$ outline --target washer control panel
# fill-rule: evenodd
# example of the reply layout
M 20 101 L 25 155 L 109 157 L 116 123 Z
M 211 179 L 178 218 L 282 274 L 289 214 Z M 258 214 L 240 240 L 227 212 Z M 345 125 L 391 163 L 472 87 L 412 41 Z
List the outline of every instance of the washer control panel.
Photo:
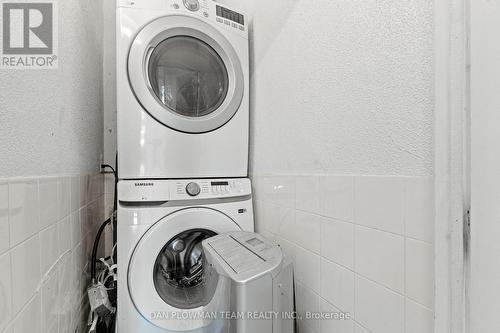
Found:
M 251 195 L 251 184 L 249 179 L 245 178 L 239 178 L 235 179 L 199 179 L 177 180 L 121 180 L 118 184 L 118 200 L 123 202 L 172 201 L 228 198 L 246 196 Z

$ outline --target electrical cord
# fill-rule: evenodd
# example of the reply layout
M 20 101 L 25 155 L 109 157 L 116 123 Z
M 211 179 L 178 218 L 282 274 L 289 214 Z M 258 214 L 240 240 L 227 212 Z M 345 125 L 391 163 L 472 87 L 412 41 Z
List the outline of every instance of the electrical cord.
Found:
M 115 212 L 117 209 L 117 199 L 116 194 L 117 196 L 117 190 L 118 176 L 117 172 L 111 165 L 107 164 L 101 164 L 101 169 L 105 169 L 107 168 L 111 169 L 114 175 L 114 180 L 115 178 L 114 185 L 114 194 L 113 211 Z
M 112 221 L 112 218 L 110 217 L 101 225 L 96 235 L 96 237 L 94 241 L 91 259 L 92 257 L 91 268 L 91 275 L 92 283 L 96 283 L 96 261 L 97 251 L 102 233 L 107 225 L 108 224 Z
M 101 170 L 110 169 L 114 176 L 114 184 L 113 211 L 110 217 L 102 223 L 97 232 L 93 245 L 91 259 L 91 276 L 92 286 L 95 290 L 105 290 L 106 296 L 104 299 L 95 299 L 96 295 L 96 291 L 92 294 L 91 304 L 93 300 L 95 308 L 90 314 L 92 320 L 89 324 L 90 328 L 89 332 L 94 333 L 110 333 L 115 331 L 116 319 L 116 313 L 113 309 L 111 314 L 100 317 L 98 313 L 103 311 L 102 306 L 112 310 L 113 304 L 116 311 L 116 290 L 117 286 L 116 271 L 116 230 L 117 198 L 118 174 L 114 167 L 108 164 L 101 164 Z M 105 265 L 105 269 L 96 276 L 97 256 L 97 252 L 102 234 L 109 223 L 113 228 L 113 241 L 114 245 L 112 251 L 111 256 L 106 258 L 101 258 L 99 261 Z M 108 264 L 107 260 L 110 260 L 111 264 Z M 89 299 L 91 294 L 89 291 Z
M 113 204 L 113 211 L 112 216 L 105 221 L 100 227 L 97 233 L 94 241 L 91 259 L 92 259 L 91 264 L 91 279 L 94 284 L 96 280 L 96 270 L 97 252 L 101 236 L 106 226 L 114 220 L 117 209 L 117 182 L 118 176 L 116 171 L 111 165 L 107 164 L 101 164 L 101 169 L 105 169 L 108 168 L 112 170 L 115 180 Z

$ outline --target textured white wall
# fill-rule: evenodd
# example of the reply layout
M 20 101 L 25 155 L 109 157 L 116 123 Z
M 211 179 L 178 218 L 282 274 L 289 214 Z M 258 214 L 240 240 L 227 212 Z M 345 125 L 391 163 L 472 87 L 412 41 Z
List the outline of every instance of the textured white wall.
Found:
M 431 0 L 402 1 L 388 0 L 323 0 L 314 2 L 303 0 L 250 1 L 221 0 L 217 2 L 245 9 L 253 18 L 252 45 L 251 55 L 252 87 L 251 173 L 258 175 L 273 174 L 322 173 L 430 176 L 433 172 L 433 102 L 434 98 L 433 71 L 433 8 Z M 115 126 L 115 101 L 105 98 L 105 154 L 107 162 L 111 162 L 116 151 Z M 114 21 L 110 19 L 105 23 L 110 35 L 114 33 Z M 105 78 L 113 80 L 109 74 L 113 70 L 110 66 Z
M 431 0 L 378 0 L 374 1 L 356 0 L 289 1 L 285 0 L 270 1 L 256 0 L 247 6 L 253 14 L 252 83 L 252 144 L 251 151 L 252 173 L 256 175 L 316 173 L 403 175 L 431 175 L 433 159 L 433 6 Z M 221 1 L 236 4 L 232 0 Z
M 58 1 L 59 13 L 59 70 L 33 70 L 0 70 L 0 167 L 0 178 L 16 176 L 30 176 L 89 173 L 97 171 L 103 146 L 102 81 L 102 3 L 98 1 L 65 0 Z
M 115 1 L 103 1 L 103 21 L 104 25 L 103 34 L 104 40 L 103 67 L 103 90 L 104 94 L 103 98 L 104 116 L 104 159 L 106 163 L 115 166 L 115 159 L 117 147 L 116 118 L 116 29 L 116 6 Z
M 104 219 L 103 177 L 97 173 L 103 148 L 102 77 L 102 2 L 98 0 L 62 0 L 58 2 L 59 42 L 59 70 L 0 70 L 0 168 L 0 299 L 0 333 L 43 332 L 79 332 L 83 330 L 88 311 L 85 289 L 89 281 L 89 246 L 95 237 L 96 229 Z M 44 253 L 41 257 L 33 253 Z

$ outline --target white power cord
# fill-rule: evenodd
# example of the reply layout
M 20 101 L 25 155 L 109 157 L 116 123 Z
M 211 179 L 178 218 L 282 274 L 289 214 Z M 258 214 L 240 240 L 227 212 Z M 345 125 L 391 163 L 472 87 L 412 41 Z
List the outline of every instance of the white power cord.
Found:
M 108 291 L 114 288 L 107 288 L 106 284 L 110 278 L 113 278 L 113 282 L 117 280 L 117 265 L 113 261 L 113 257 L 116 246 L 116 243 L 113 247 L 113 253 L 110 259 L 100 258 L 99 261 L 104 265 L 104 269 L 99 272 L 93 284 L 88 288 L 87 292 L 91 309 L 89 320 L 90 327 L 88 333 L 96 333 L 97 324 L 100 316 L 105 317 L 114 313 L 116 309 L 109 300 Z M 93 322 L 90 324 L 90 319 Z

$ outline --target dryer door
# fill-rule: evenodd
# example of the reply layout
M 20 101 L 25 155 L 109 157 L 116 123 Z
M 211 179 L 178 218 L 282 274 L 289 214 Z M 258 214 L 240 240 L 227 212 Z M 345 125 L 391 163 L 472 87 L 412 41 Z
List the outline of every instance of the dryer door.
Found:
M 227 39 L 211 25 L 195 18 L 175 15 L 159 18 L 145 26 L 136 37 L 131 46 L 128 62 L 129 81 L 138 101 L 149 114 L 164 125 L 179 131 L 191 133 L 199 133 L 211 131 L 222 126 L 230 120 L 237 111 L 242 101 L 244 89 L 244 81 L 242 67 L 236 52 Z
M 151 227 L 140 240 L 131 257 L 128 270 L 128 288 L 133 302 L 136 308 L 143 317 L 158 327 L 176 331 L 189 331 L 212 325 L 213 319 L 201 317 L 199 313 L 219 312 L 228 288 L 223 286 L 224 282 L 211 267 L 206 267 L 202 249 L 202 240 L 218 234 L 242 229 L 226 215 L 218 211 L 207 208 L 188 208 L 176 212 L 165 217 Z M 191 320 L 180 320 L 187 317 Z

